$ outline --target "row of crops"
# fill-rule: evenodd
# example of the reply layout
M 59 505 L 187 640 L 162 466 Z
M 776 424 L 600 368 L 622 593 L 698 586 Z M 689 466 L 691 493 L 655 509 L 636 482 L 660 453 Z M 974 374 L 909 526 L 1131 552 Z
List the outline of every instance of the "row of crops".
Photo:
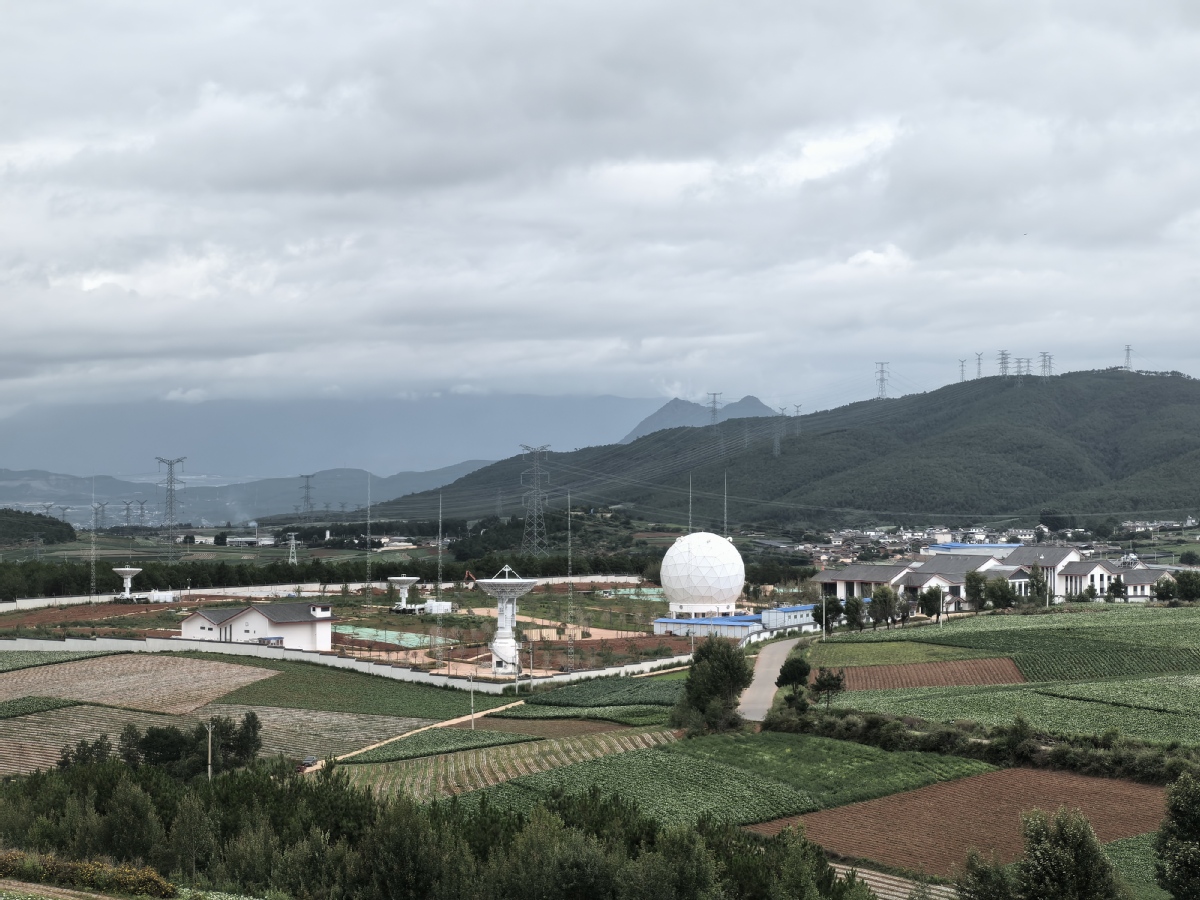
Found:
M 0 701 L 0 719 L 9 719 L 53 710 L 76 705 L 78 701 L 47 697 L 23 697 L 8 700 Z
M 557 719 L 578 719 L 607 721 L 637 727 L 667 724 L 668 708 L 661 706 L 614 706 L 576 707 L 540 705 L 525 705 L 499 711 L 490 715 L 499 719 L 546 720 Z
M 643 678 L 616 677 L 588 680 L 543 693 L 536 694 L 526 702 L 531 705 L 588 708 L 611 706 L 627 707 L 648 706 L 673 706 L 678 700 L 683 688 L 683 682 Z
M 0 649 L 0 672 L 6 672 L 85 659 L 93 657 L 112 655 L 111 653 L 100 651 L 25 651 Z
M 355 764 L 384 763 L 462 751 L 538 740 L 534 736 L 487 730 L 469 730 L 437 728 L 417 733 L 350 757 L 343 762 Z

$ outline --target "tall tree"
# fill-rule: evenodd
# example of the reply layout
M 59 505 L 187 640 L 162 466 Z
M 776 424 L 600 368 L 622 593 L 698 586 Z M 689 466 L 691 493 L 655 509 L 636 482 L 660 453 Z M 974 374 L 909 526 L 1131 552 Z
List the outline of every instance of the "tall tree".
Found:
M 836 670 L 820 667 L 811 689 L 814 695 L 819 700 L 824 699 L 827 710 L 833 698 L 845 689 L 845 676 L 843 670 Z
M 976 612 L 982 611 L 984 603 L 984 594 L 987 582 L 986 576 L 977 570 L 966 574 L 965 579 L 965 595 L 967 600 Z
M 814 601 L 813 615 L 814 621 L 826 633 L 831 632 L 836 624 L 844 615 L 843 603 L 835 596 L 825 596 Z
M 686 727 L 691 731 L 723 731 L 742 724 L 737 708 L 740 695 L 753 681 L 753 671 L 742 648 L 736 646 L 726 639 L 710 636 L 697 646 L 685 685 L 684 692 L 672 714 L 675 725 Z
M 869 613 L 873 624 L 873 630 L 878 624 L 883 623 L 889 628 L 896 615 L 898 600 L 895 590 L 887 585 L 878 585 L 872 593 Z
M 1200 782 L 1190 774 L 1184 774 L 1167 789 L 1166 814 L 1155 841 L 1157 883 L 1177 900 L 1200 900 Z
M 861 632 L 865 626 L 866 616 L 866 605 L 862 599 L 857 597 L 851 597 L 846 600 L 843 611 L 843 616 L 845 620 L 847 627 Z
M 1045 571 L 1040 565 L 1035 563 L 1031 568 L 1029 578 L 1030 601 L 1039 605 L 1047 604 L 1049 590 L 1048 581 Z
M 944 595 L 940 586 L 934 585 L 921 592 L 918 598 L 918 605 L 921 612 L 925 615 L 935 619 L 939 624 L 944 607 Z

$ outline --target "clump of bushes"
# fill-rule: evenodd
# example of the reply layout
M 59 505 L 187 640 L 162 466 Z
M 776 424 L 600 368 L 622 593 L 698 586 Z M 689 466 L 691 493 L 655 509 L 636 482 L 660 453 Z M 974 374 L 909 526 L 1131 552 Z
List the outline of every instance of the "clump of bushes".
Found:
M 50 884 L 130 895 L 158 898 L 174 898 L 177 894 L 176 886 L 165 879 L 152 868 L 129 865 L 112 865 L 100 862 L 63 860 L 53 855 L 42 855 L 17 851 L 0 852 L 0 876 L 29 882 Z

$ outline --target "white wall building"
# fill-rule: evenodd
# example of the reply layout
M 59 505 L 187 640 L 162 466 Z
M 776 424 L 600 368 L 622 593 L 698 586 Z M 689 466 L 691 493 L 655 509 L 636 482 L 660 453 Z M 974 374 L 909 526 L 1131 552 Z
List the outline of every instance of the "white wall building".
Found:
M 263 643 L 281 645 L 287 649 L 315 651 L 331 651 L 331 625 L 334 620 L 329 604 L 306 602 L 295 603 L 254 604 L 246 607 L 198 610 L 184 620 L 182 624 L 183 639 L 232 642 L 237 643 Z

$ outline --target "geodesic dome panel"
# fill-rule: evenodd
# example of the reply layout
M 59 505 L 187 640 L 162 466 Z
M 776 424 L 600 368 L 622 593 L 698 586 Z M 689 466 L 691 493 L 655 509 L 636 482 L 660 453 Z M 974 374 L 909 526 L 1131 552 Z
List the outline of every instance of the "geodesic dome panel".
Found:
M 715 534 L 700 532 L 678 538 L 664 556 L 661 567 L 661 584 L 670 603 L 696 605 L 726 604 L 735 602 L 743 587 L 745 575 L 743 559 L 730 541 Z

